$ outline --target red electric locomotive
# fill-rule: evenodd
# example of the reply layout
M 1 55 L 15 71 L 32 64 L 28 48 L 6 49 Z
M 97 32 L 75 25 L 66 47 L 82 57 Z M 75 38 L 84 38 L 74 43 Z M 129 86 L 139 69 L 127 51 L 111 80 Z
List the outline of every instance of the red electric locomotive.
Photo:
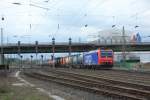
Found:
M 87 67 L 98 68 L 111 68 L 113 65 L 113 57 L 114 55 L 112 50 L 110 49 L 99 49 L 97 50 L 96 50 L 84 53 L 83 56 L 83 65 Z

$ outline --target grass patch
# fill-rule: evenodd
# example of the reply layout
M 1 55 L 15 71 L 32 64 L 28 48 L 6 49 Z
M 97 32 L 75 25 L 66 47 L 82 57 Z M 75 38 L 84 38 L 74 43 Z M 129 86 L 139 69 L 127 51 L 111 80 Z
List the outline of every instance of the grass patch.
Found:
M 3 90 L 5 93 L 0 94 L 0 100 L 53 100 L 53 99 L 47 96 L 47 95 L 40 92 L 34 88 L 26 87 L 24 87 L 12 86 L 11 89 L 8 89 L 12 91 Z
M 0 100 L 54 100 L 47 95 L 38 91 L 38 90 L 33 87 L 23 86 L 25 85 L 21 86 L 14 86 L 11 84 L 16 83 L 15 77 L 14 79 L 10 78 L 12 79 L 4 77 L 0 77 Z

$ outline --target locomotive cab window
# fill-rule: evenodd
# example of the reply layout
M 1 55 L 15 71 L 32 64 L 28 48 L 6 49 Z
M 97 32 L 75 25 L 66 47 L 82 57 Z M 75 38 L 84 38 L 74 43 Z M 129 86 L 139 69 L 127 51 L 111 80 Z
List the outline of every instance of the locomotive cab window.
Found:
M 101 51 L 101 55 L 102 59 L 104 57 L 112 57 L 112 51 Z

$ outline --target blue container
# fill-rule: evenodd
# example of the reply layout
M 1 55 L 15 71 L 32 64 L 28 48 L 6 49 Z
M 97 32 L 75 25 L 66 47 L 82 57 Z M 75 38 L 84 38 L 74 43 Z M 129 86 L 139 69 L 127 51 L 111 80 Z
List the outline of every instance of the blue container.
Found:
M 98 65 L 98 52 L 96 51 L 92 51 L 94 52 L 85 53 L 83 56 L 83 64 L 86 65 Z

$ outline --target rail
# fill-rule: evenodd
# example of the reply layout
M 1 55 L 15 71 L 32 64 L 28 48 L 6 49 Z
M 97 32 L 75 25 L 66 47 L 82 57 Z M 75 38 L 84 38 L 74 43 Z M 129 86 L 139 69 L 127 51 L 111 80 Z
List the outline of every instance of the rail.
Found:
M 24 73 L 27 75 L 36 78 L 40 79 L 55 82 L 64 85 L 73 87 L 78 88 L 99 94 L 106 95 L 106 96 L 129 99 L 136 100 L 146 100 L 150 99 L 150 86 L 148 86 L 133 84 L 131 85 L 136 85 L 136 87 L 130 87 L 128 86 L 132 84 L 131 83 L 127 83 L 118 81 L 116 81 L 108 79 L 102 79 L 86 75 L 84 75 L 73 73 L 68 72 L 58 71 L 51 70 L 50 72 L 56 73 L 54 74 L 48 74 L 36 72 L 30 73 Z M 144 89 L 147 88 L 147 90 Z

